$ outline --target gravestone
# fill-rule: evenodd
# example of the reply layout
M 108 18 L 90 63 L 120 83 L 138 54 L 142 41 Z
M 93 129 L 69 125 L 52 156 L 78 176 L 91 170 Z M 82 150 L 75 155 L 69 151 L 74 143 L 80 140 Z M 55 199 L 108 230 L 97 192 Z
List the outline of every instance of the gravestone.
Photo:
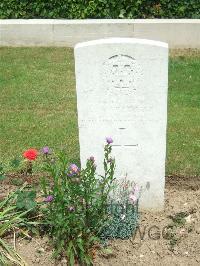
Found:
M 156 41 L 130 38 L 110 38 L 80 43 L 75 46 L 75 66 L 79 135 L 81 165 L 84 166 L 85 162 L 91 155 L 95 157 L 97 165 L 97 171 L 102 175 L 103 169 L 103 150 L 105 142 L 105 138 L 109 136 L 113 138 L 113 155 L 116 160 L 116 177 L 120 179 L 125 177 L 136 182 L 143 187 L 143 191 L 140 202 L 141 208 L 158 210 L 163 208 L 164 202 L 165 166 L 166 144 L 167 104 L 168 72 L 168 44 Z

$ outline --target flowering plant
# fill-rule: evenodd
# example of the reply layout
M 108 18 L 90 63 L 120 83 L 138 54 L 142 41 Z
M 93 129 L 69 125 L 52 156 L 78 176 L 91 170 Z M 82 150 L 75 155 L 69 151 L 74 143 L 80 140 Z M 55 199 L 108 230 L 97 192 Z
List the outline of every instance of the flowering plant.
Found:
M 28 160 L 32 161 L 36 159 L 38 155 L 38 151 L 35 149 L 30 149 L 26 150 L 23 154 L 24 158 L 28 159 Z
M 43 178 L 41 183 L 45 199 L 45 207 L 43 210 L 47 227 L 55 248 L 55 257 L 62 255 L 66 256 L 70 265 L 74 265 L 75 260 L 80 263 L 90 265 L 92 264 L 92 257 L 94 244 L 99 240 L 100 233 L 107 219 L 107 202 L 109 194 L 113 187 L 115 164 L 115 160 L 111 158 L 112 143 L 111 138 L 109 138 L 104 148 L 104 175 L 97 175 L 96 170 L 95 158 L 92 156 L 87 160 L 85 169 L 81 169 L 75 164 L 70 164 L 68 167 L 68 161 L 66 155 L 62 152 L 59 154 L 54 163 L 48 160 L 45 161 L 45 169 L 53 179 L 53 184 L 49 184 L 45 178 Z
M 35 149 L 31 149 L 33 148 L 26 150 L 23 154 L 24 157 L 27 161 L 26 174 L 31 174 L 32 176 L 32 170 L 33 166 L 32 161 L 35 161 L 36 159 L 39 154 L 39 152 Z
M 136 183 L 129 181 L 126 177 L 120 181 L 115 181 L 115 185 L 111 196 L 108 200 L 108 208 L 109 218 L 103 229 L 101 233 L 101 237 L 104 241 L 110 239 L 114 239 L 118 238 L 123 239 L 127 239 L 131 237 L 137 225 L 138 221 L 138 203 L 140 196 L 141 192 L 141 188 Z
M 47 155 L 51 154 L 50 148 L 47 146 L 46 146 L 41 149 L 41 153 L 47 156 Z

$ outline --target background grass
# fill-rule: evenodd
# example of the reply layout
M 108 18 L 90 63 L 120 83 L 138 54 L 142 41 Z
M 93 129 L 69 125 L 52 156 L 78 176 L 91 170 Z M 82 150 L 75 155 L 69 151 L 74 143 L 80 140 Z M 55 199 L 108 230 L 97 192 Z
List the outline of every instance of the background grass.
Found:
M 195 175 L 200 175 L 200 51 L 188 56 L 181 55 L 170 59 L 169 70 L 169 85 L 168 108 L 168 129 L 167 162 L 167 170 L 168 174 Z
M 6 162 L 15 157 L 21 155 L 23 151 L 30 147 L 34 147 L 38 149 L 46 145 L 57 149 L 61 148 L 65 148 L 69 155 L 69 160 L 76 162 L 79 160 L 79 152 L 77 118 L 74 69 L 73 50 L 64 48 L 0 48 L 0 161 Z M 200 175 L 200 163 L 199 159 L 200 147 L 200 51 L 192 55 L 182 55 L 170 58 L 169 71 L 168 123 L 167 168 L 167 174 L 192 175 Z
M 30 147 L 40 148 L 47 145 L 54 148 L 65 148 L 68 152 L 71 160 L 76 162 L 79 155 L 78 135 L 77 124 L 76 103 L 75 86 L 74 69 L 73 52 L 69 49 L 41 48 L 0 48 L 1 55 L 0 66 L 1 70 L 0 87 L 0 161 L 4 161 L 16 156 L 21 155 L 23 151 Z

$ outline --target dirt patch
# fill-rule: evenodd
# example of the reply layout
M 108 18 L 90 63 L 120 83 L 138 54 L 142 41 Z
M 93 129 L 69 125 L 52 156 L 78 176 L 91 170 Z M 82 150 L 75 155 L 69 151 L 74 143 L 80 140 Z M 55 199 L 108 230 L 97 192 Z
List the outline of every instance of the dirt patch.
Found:
M 200 191 L 199 187 L 200 183 L 200 178 L 194 178 L 194 181 L 190 178 L 186 179 L 177 177 L 167 179 L 165 194 L 165 209 L 163 212 L 155 213 L 141 213 L 140 222 L 140 235 L 138 229 L 136 236 L 129 240 L 124 241 L 120 240 L 113 241 L 111 245 L 113 252 L 110 256 L 110 258 L 100 257 L 96 260 L 96 265 L 168 265 L 200 265 L 200 212 L 199 208 L 200 204 Z M 167 236 L 166 232 L 168 232 L 170 226 L 173 226 L 173 235 Z M 184 217 L 181 221 L 177 220 L 181 213 Z
M 166 179 L 166 188 L 174 188 L 178 190 L 184 191 L 187 190 L 191 190 L 195 191 L 200 190 L 200 176 L 187 177 L 179 176 L 168 176 Z
M 140 225 L 135 236 L 128 240 L 117 240 L 111 241 L 109 247 L 111 250 L 108 255 L 98 250 L 93 264 L 97 266 L 117 265 L 115 266 L 128 265 L 200 265 L 200 212 L 199 208 L 200 204 L 200 177 L 186 178 L 177 176 L 173 177 L 167 177 L 165 193 L 165 210 L 158 213 L 143 212 L 140 216 Z M 19 240 L 16 247 L 19 252 L 24 258 L 30 266 L 35 265 L 35 266 L 56 265 L 58 266 L 67 265 L 65 258 L 60 262 L 56 262 L 51 258 L 52 254 L 48 239 L 46 238 L 34 238 L 31 240 Z

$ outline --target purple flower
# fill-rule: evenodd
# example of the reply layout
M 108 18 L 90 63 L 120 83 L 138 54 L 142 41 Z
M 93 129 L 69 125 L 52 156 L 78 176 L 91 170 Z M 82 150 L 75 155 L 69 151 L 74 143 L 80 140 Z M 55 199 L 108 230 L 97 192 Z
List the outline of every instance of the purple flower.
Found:
M 48 195 L 44 200 L 44 202 L 49 202 L 53 201 L 54 198 L 53 195 Z
M 137 202 L 137 198 L 134 194 L 130 194 L 129 198 L 132 204 L 135 204 Z
M 95 160 L 94 156 L 90 156 L 89 160 L 93 162 L 95 161 Z
M 69 167 L 70 174 L 73 174 L 71 175 L 76 174 L 79 172 L 79 169 L 77 165 L 75 164 L 71 164 Z
M 75 208 L 72 206 L 71 206 L 67 209 L 71 212 L 75 211 Z
M 136 183 L 133 188 L 133 193 L 137 194 L 138 193 L 140 192 L 140 188 Z
M 106 137 L 106 141 L 108 145 L 109 144 L 113 143 L 113 139 L 110 137 Z
M 108 161 L 109 163 L 113 163 L 114 162 L 114 158 L 109 158 Z
M 50 153 L 50 150 L 48 146 L 46 146 L 42 148 L 42 153 L 47 155 L 48 154 Z
M 67 174 L 67 170 L 65 173 L 66 173 L 68 177 L 70 177 L 74 176 L 74 174 L 70 172 L 68 173 Z
M 68 177 L 72 177 L 76 175 L 76 173 L 72 173 L 71 170 L 67 175 Z

